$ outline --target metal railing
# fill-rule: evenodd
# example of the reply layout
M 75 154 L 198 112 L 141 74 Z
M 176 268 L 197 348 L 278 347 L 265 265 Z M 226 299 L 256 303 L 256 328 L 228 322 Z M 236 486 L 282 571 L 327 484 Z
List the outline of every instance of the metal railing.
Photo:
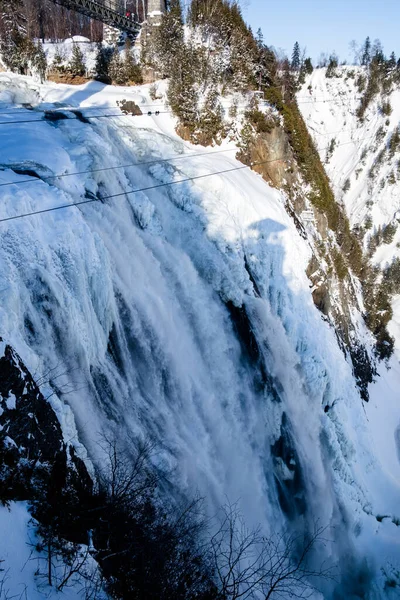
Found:
M 137 34 L 141 28 L 135 14 L 131 13 L 128 16 L 125 11 L 125 0 L 51 0 L 55 3 L 80 13 L 114 27 L 132 34 Z

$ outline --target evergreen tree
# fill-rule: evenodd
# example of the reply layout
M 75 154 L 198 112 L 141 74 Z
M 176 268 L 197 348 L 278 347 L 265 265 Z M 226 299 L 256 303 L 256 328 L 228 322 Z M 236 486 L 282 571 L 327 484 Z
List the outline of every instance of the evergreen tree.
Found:
M 83 53 L 78 45 L 74 43 L 73 45 L 72 56 L 68 66 L 70 73 L 74 76 L 81 76 L 85 75 L 86 70 Z
M 64 57 L 61 53 L 60 49 L 57 45 L 53 59 L 52 66 L 52 68 L 56 71 L 60 71 L 58 72 L 64 71 L 63 60 L 64 62 Z
M 313 67 L 311 59 L 309 57 L 305 59 L 303 68 L 306 74 L 312 74 L 313 70 Z
M 43 49 L 43 46 L 39 40 L 36 47 L 35 46 L 35 51 L 32 57 L 32 66 L 34 70 L 40 78 L 41 84 L 45 80 L 46 76 L 47 68 L 47 62 L 46 55 Z
M 164 15 L 156 36 L 155 46 L 156 46 L 157 61 L 162 67 L 163 76 L 171 76 L 172 72 L 176 68 L 177 58 L 181 52 L 184 42 L 184 35 L 182 11 L 180 0 L 171 0 L 169 12 Z
M 115 48 L 109 65 L 109 75 L 113 83 L 115 83 L 118 85 L 124 85 L 128 80 L 127 72 L 126 70 L 124 61 L 121 58 L 118 48 Z
M 6 36 L 10 34 L 15 30 L 16 30 L 22 34 L 26 34 L 26 20 L 23 9 L 24 9 L 23 0 L 2 0 L 0 4 L 0 18 L 2 34 Z
M 376 39 L 372 47 L 371 54 L 371 63 L 372 61 L 376 64 L 381 65 L 385 62 L 385 58 L 382 45 L 379 39 Z
M 140 68 L 135 59 L 132 48 L 131 42 L 129 38 L 127 38 L 125 46 L 125 67 L 127 79 L 132 82 L 139 84 L 143 81 L 141 72 Z
M 255 65 L 257 58 L 256 48 L 252 44 L 252 38 L 238 30 L 233 33 L 231 40 L 231 49 L 229 70 L 228 77 L 228 81 L 233 89 L 240 92 L 245 92 L 256 87 L 257 82 L 255 76 Z
M 103 46 L 103 43 L 97 43 L 97 50 L 95 68 L 95 78 L 99 81 L 106 83 L 110 83 L 111 81 L 109 70 L 110 63 L 113 53 L 111 48 L 107 46 Z
M 291 66 L 292 70 L 297 71 L 299 71 L 300 67 L 300 47 L 298 42 L 296 41 L 294 45 L 293 51 L 292 54 Z
M 329 56 L 329 61 L 326 73 L 326 78 L 331 78 L 336 76 L 336 69 L 338 66 L 339 61 L 337 55 L 333 54 Z
M 219 100 L 219 96 L 217 88 L 215 84 L 212 84 L 207 94 L 205 102 L 200 114 L 199 125 L 202 135 L 200 141 L 203 145 L 207 145 L 215 141 L 219 141 L 223 134 L 224 128 L 224 112 L 221 104 Z
M 182 126 L 186 128 L 191 132 L 195 130 L 198 120 L 198 92 L 196 78 L 196 65 L 197 59 L 196 52 L 192 45 L 188 45 L 182 50 L 182 46 L 179 57 L 176 60 L 176 64 L 171 74 L 167 95 L 168 101 L 174 114 L 178 117 Z
M 362 48 L 361 59 L 361 65 L 364 66 L 369 66 L 371 59 L 371 42 L 369 36 L 366 39 Z
M 396 56 L 394 52 L 392 52 L 388 61 L 389 68 L 391 69 L 395 69 L 396 67 Z
M 262 50 L 264 47 L 264 37 L 261 29 L 260 27 L 257 31 L 256 38 L 257 45 L 260 50 Z

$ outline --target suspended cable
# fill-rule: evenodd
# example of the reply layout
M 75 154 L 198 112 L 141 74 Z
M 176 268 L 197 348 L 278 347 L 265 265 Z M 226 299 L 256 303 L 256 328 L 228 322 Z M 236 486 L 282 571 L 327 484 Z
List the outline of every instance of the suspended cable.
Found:
M 253 163 L 250 166 L 244 165 L 211 173 L 185 178 L 181 180 L 158 184 L 137 189 L 99 197 L 83 200 L 75 203 L 71 203 L 30 212 L 0 219 L 0 223 L 24 218 L 51 212 L 63 209 L 80 206 L 86 204 L 97 202 L 102 202 L 106 200 L 129 195 L 140 192 L 149 191 L 186 182 L 198 180 L 214 176 L 251 168 L 252 167 L 274 162 L 285 160 L 283 157 L 275 159 Z
M 95 110 L 99 111 L 108 110 L 112 110 L 120 106 L 109 106 L 105 107 L 91 106 L 68 106 L 55 108 L 51 109 L 41 109 L 33 107 L 26 107 L 22 106 L 15 109 L 13 107 L 0 112 L 0 114 L 19 114 L 24 110 L 29 113 L 33 113 L 64 112 L 79 112 L 89 110 Z M 139 108 L 153 108 L 164 107 L 165 109 L 165 104 L 139 104 L 133 101 Z
M 29 179 L 0 183 L 0 187 L 5 187 L 13 185 L 18 185 L 32 182 L 47 181 L 61 178 L 107 171 L 115 170 L 133 167 L 137 166 L 157 164 L 167 162 L 189 158 L 194 158 L 230 152 L 237 151 L 237 148 L 232 148 L 226 149 L 200 153 L 184 154 L 164 159 L 160 158 L 147 161 L 141 161 L 120 165 L 92 169 L 43 177 L 33 177 Z
M 65 120 L 79 121 L 79 117 L 73 119 L 64 115 L 61 118 L 52 120 L 50 115 L 60 114 L 64 113 L 61 111 L 44 111 L 45 115 L 49 115 L 49 117 L 42 119 L 29 119 L 17 121 L 0 121 L 0 125 L 12 125 L 32 123 L 47 123 L 56 121 L 67 121 Z M 86 120 L 93 119 L 110 118 L 130 116 L 138 117 L 149 116 L 157 116 L 160 114 L 171 114 L 171 111 L 148 111 L 147 113 L 143 113 L 140 115 L 133 115 L 129 113 L 125 113 L 102 115 L 80 115 Z M 76 111 L 63 111 L 66 112 L 78 112 Z

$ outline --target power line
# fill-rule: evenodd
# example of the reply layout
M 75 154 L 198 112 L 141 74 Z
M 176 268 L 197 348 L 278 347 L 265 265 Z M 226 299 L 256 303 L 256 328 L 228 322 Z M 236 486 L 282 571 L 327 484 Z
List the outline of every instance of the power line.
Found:
M 119 197 L 124 197 L 128 195 L 140 192 L 149 191 L 186 182 L 193 181 L 219 175 L 250 168 L 256 166 L 279 161 L 286 160 L 284 157 L 275 159 L 253 163 L 249 166 L 245 165 L 215 172 L 186 178 L 176 181 L 158 184 L 106 196 L 83 200 L 75 203 L 71 203 L 30 212 L 0 219 L 0 223 L 24 218 L 68 208 L 74 207 L 96 202 L 102 202 L 109 199 L 113 199 Z
M 72 207 L 115 198 L 124 196 L 139 192 L 148 191 L 185 182 L 192 181 L 226 173 L 247 169 L 265 164 L 281 161 L 290 162 L 284 157 L 258 162 L 254 162 L 249 166 L 245 165 L 202 175 L 186 178 L 176 181 L 164 183 L 110 195 L 86 200 L 41 210 L 5 218 L 0 219 L 0 222 L 4 222 L 41 214 Z M 337 144 L 336 147 L 357 142 L 351 141 Z M 111 167 L 109 168 L 98 169 L 98 171 L 109 170 L 116 167 Z M 320 152 L 329 148 L 327 147 L 320 149 Z M 163 160 L 161 159 L 154 162 L 160 162 Z M 172 159 L 164 159 L 165 162 Z M 222 152 L 223 151 L 218 151 L 214 153 Z M 371 138 L 363 138 L 367 140 Z M 205 153 L 208 154 L 215 154 L 213 153 Z
M 237 148 L 226 149 L 199 153 L 177 155 L 177 156 L 164 159 L 161 158 L 148 161 L 140 161 L 133 163 L 93 169 L 75 172 L 67 173 L 44 177 L 33 177 L 29 179 L 0 183 L 0 187 L 6 187 L 12 185 L 18 185 L 26 183 L 52 180 L 67 177 L 92 173 L 115 170 L 137 166 L 157 164 L 170 161 L 181 160 L 187 158 L 194 158 L 198 157 L 237 151 Z
M 84 110 L 111 110 L 117 107 L 112 106 L 105 107 L 91 106 L 70 106 L 62 107 L 51 109 L 41 109 L 33 107 L 26 107 L 22 106 L 16 109 L 11 108 L 0 112 L 0 114 L 20 114 L 24 110 L 31 113 L 37 113 L 60 112 L 80 112 Z M 135 102 L 136 106 L 144 108 L 152 108 L 165 107 L 165 104 L 139 104 Z
M 122 110 L 120 114 L 94 115 L 82 114 L 82 110 L 95 109 L 97 107 L 89 107 L 79 108 L 73 107 L 75 108 L 62 108 L 54 110 L 32 110 L 33 113 L 42 113 L 46 115 L 62 114 L 67 112 L 74 113 L 79 113 L 85 119 L 91 119 L 117 117 L 130 116 L 140 117 L 141 116 L 157 116 L 161 114 L 173 114 L 173 111 L 168 110 L 162 111 L 157 110 L 144 112 L 140 115 L 133 115 L 129 113 L 123 113 Z M 51 122 L 51 118 L 45 118 L 43 119 L 30 119 L 18 121 L 0 121 L 0 125 L 23 124 L 37 122 Z M 335 99 L 319 100 L 303 102 L 297 102 L 298 105 L 307 104 L 314 104 L 320 102 L 330 103 L 331 102 L 336 102 L 341 99 Z M 164 105 L 137 105 L 139 109 L 147 107 L 152 108 Z M 19 110 L 18 112 L 0 112 L 0 114 L 19 114 Z M 58 120 L 80 120 L 78 119 L 73 119 L 66 117 Z M 96 110 L 110 110 L 104 107 Z
M 171 111 L 150 111 L 147 113 L 143 113 L 140 115 L 131 115 L 130 113 L 124 114 L 94 115 L 81 115 L 85 119 L 96 119 L 116 117 L 133 116 L 137 117 L 146 116 L 157 116 L 160 114 L 170 114 Z M 0 125 L 12 125 L 32 123 L 48 123 L 55 122 L 50 118 L 45 118 L 43 119 L 29 119 L 17 121 L 0 121 Z M 56 119 L 59 121 L 64 121 L 69 120 L 78 121 L 79 117 L 73 119 L 64 115 L 64 118 Z M 44 114 L 52 115 L 53 114 L 57 114 L 57 112 L 48 111 Z
M 310 97 L 310 101 L 301 102 L 297 102 L 297 104 L 309 104 L 322 103 L 326 103 L 337 102 L 341 100 L 345 100 L 339 97 L 330 99 L 328 99 L 312 100 L 312 97 Z M 359 100 L 362 98 L 360 97 L 354 99 Z

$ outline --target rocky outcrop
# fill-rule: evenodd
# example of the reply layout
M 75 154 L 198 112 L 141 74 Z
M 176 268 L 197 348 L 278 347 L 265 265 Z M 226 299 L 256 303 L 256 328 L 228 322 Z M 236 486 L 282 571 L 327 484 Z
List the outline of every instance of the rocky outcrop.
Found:
M 65 460 L 74 478 L 86 483 L 91 481 L 84 462 L 75 453 L 73 447 L 65 443 L 59 421 L 51 405 L 44 397 L 32 376 L 17 353 L 0 338 L 0 501 L 4 503 L 14 499 L 23 500 L 30 500 L 32 496 L 32 488 L 38 470 L 49 469 L 56 461 Z

